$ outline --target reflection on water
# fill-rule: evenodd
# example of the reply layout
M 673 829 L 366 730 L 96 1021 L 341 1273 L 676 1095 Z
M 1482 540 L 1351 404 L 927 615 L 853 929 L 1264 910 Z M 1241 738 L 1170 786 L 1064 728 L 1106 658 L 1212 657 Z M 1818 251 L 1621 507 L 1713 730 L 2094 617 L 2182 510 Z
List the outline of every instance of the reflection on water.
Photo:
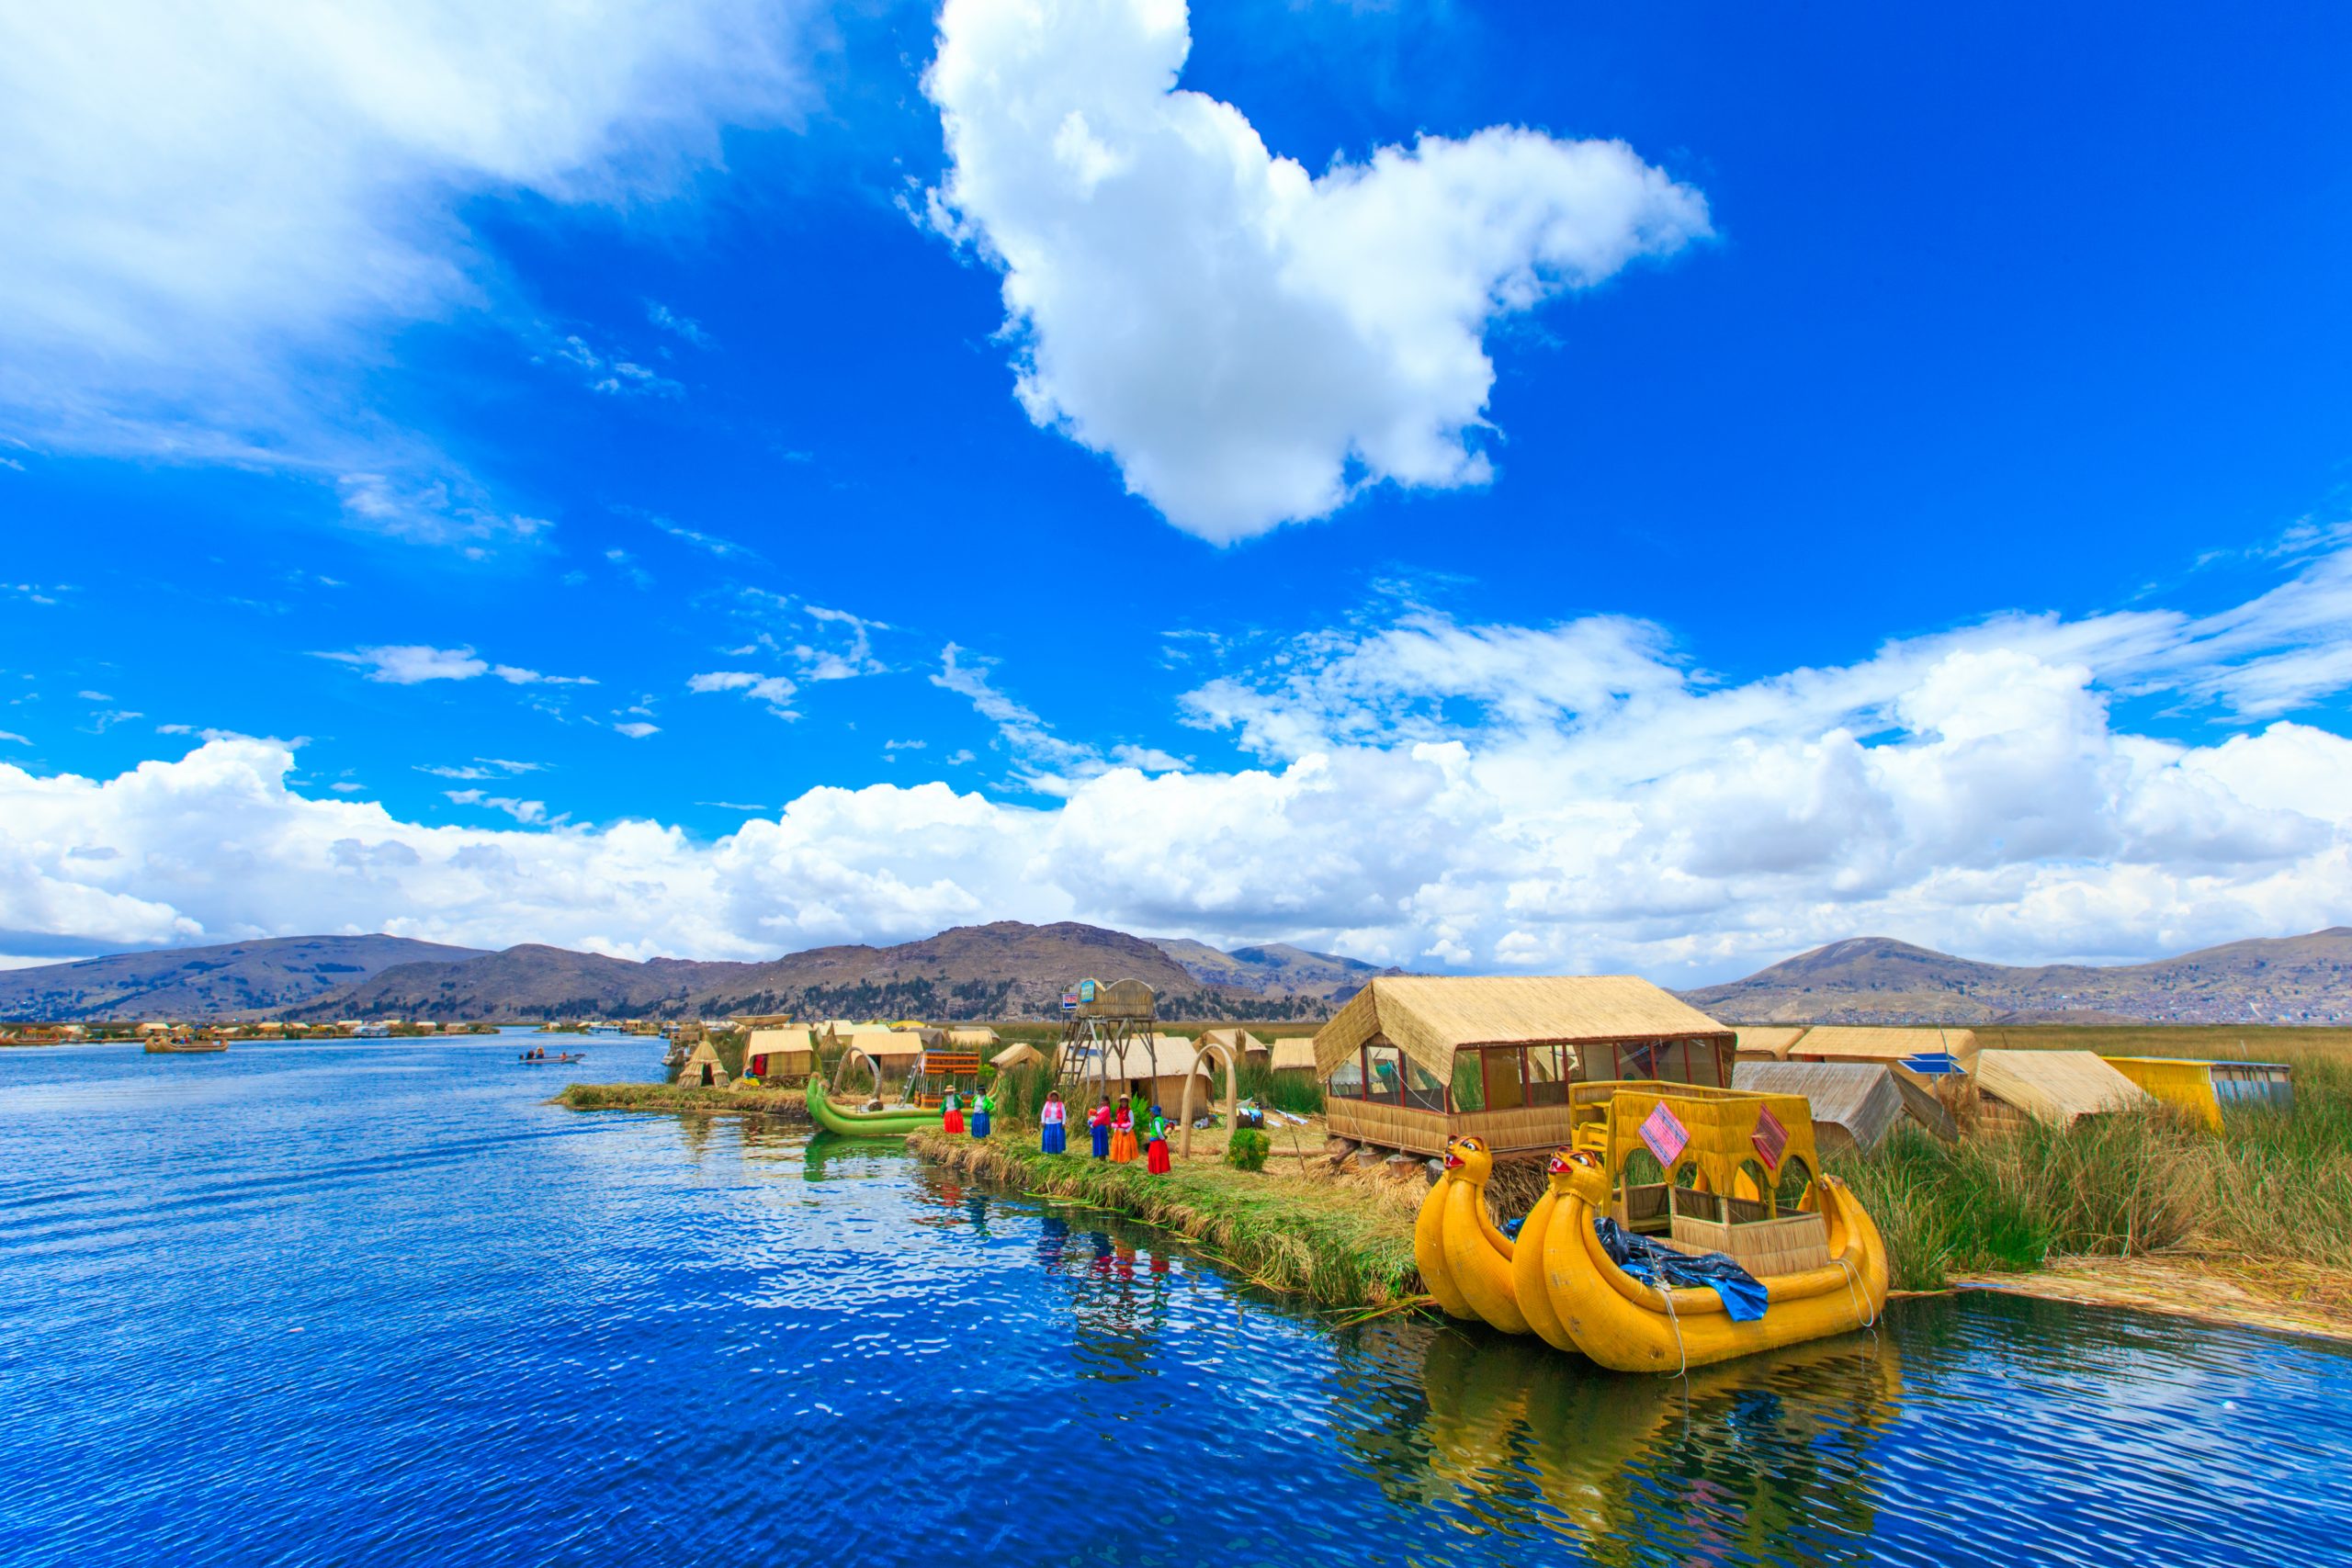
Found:
M 134 1047 L 0 1052 L 0 1563 L 19 1564 L 443 1563 L 910 1562 L 1099 1563 L 1107 1568 L 1344 1563 L 2261 1563 L 2323 1560 L 2352 1526 L 2338 1468 L 2352 1441 L 2352 1357 L 2324 1346 L 1992 1296 L 1902 1304 L 1881 1331 L 1672 1378 L 1624 1378 L 1489 1332 L 1395 1319 L 1350 1330 L 1242 1284 L 1163 1231 L 923 1170 L 891 1141 L 832 1140 L 767 1122 L 565 1112 L 503 1043 L 379 1042 L 143 1058 Z M 659 1076 L 659 1045 L 597 1041 L 599 1076 Z

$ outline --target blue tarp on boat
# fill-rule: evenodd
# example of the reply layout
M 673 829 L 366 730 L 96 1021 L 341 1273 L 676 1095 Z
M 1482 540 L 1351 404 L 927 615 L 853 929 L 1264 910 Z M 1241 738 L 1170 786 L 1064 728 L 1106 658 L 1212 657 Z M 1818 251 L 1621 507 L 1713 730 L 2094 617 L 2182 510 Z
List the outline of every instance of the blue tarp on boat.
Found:
M 1626 1273 L 1655 1287 L 1703 1287 L 1715 1289 L 1729 1317 L 1737 1322 L 1758 1321 L 1764 1316 L 1770 1300 L 1765 1287 L 1730 1257 L 1718 1253 L 1692 1256 L 1673 1250 L 1646 1236 L 1626 1231 L 1610 1217 L 1596 1215 L 1596 1233 L 1605 1251 Z

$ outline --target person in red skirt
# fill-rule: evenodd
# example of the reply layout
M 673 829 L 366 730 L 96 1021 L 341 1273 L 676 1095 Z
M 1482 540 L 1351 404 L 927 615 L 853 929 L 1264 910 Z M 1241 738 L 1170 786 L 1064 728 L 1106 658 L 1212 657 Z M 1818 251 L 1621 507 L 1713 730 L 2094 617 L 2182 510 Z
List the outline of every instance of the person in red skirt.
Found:
M 1147 1149 L 1147 1169 L 1151 1174 L 1168 1174 L 1171 1168 L 1167 1139 L 1168 1122 L 1161 1107 L 1155 1103 L 1151 1106 L 1146 1123 Z
M 943 1129 L 945 1134 L 951 1135 L 961 1135 L 965 1130 L 959 1098 L 955 1089 L 951 1086 L 944 1092 L 942 1102 L 944 1114 Z

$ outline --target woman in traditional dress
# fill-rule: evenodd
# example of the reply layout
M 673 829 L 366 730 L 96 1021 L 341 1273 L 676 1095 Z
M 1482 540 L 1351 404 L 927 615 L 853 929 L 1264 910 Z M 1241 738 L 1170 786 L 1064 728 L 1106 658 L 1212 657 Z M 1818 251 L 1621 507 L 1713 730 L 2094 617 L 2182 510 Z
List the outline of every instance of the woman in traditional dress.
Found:
M 1050 1155 L 1066 1154 L 1066 1108 L 1057 1091 L 1049 1091 L 1040 1113 L 1042 1152 Z
M 994 1108 L 993 1099 L 983 1087 L 976 1092 L 973 1115 L 971 1121 L 971 1135 L 976 1138 L 987 1138 L 989 1134 L 991 1115 Z
M 1108 1096 L 1102 1098 L 1095 1110 L 1090 1114 L 1089 1124 L 1091 1136 L 1093 1158 L 1103 1159 L 1108 1157 L 1113 1115 Z
M 1113 1120 L 1110 1157 L 1114 1163 L 1127 1164 L 1136 1158 L 1139 1153 L 1136 1134 L 1135 1115 L 1125 1096 L 1121 1096 Z
M 1167 1174 L 1172 1169 L 1167 1141 L 1168 1122 L 1161 1107 L 1155 1103 L 1150 1107 L 1146 1125 L 1147 1147 L 1147 1168 L 1152 1174 Z
M 943 1094 L 942 1105 L 944 1113 L 943 1131 L 949 1135 L 960 1135 L 966 1131 L 958 1095 L 955 1088 L 951 1086 Z

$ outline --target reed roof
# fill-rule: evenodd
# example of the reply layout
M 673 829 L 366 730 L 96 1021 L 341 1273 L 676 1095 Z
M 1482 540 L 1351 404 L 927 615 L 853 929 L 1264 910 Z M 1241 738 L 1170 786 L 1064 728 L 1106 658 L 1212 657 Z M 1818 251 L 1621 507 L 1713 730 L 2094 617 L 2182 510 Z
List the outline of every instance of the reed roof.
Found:
M 1274 1071 L 1299 1070 L 1314 1071 L 1316 1067 L 1315 1038 L 1311 1036 L 1278 1038 L 1269 1043 L 1270 1068 Z
M 2081 1116 L 2130 1109 L 2152 1102 L 2148 1093 L 2092 1051 L 1992 1050 L 1981 1053 L 1974 1066 L 1977 1089 L 2040 1122 L 2064 1127 Z
M 1857 1147 L 1866 1152 L 1881 1143 L 1905 1112 L 1905 1102 L 1894 1070 L 1882 1064 L 1863 1062 L 1816 1063 L 1747 1061 L 1735 1065 L 1731 1087 L 1740 1090 L 1803 1096 L 1808 1102 L 1814 1122 L 1838 1126 Z
M 1025 1042 L 1017 1042 L 999 1052 L 989 1059 L 991 1066 L 1001 1071 L 1031 1065 L 1042 1064 L 1047 1059 L 1045 1054 Z
M 1742 1026 L 1736 1029 L 1736 1049 L 1742 1055 L 1768 1055 L 1777 1058 L 1786 1057 L 1792 1044 L 1808 1032 L 1806 1026 Z
M 1196 1038 L 1199 1043 L 1204 1044 L 1214 1042 L 1224 1045 L 1238 1055 L 1246 1053 L 1266 1053 L 1269 1049 L 1268 1043 L 1239 1025 L 1204 1029 Z
M 1947 1053 L 1966 1068 L 1981 1050 L 1974 1031 L 1958 1028 L 1821 1025 L 1805 1030 L 1802 1036 L 1781 1053 L 1791 1059 L 1871 1060 L 1892 1062 L 1920 1054 Z
M 1469 1046 L 1728 1035 L 1732 1031 L 1645 979 L 1625 976 L 1526 977 L 1382 976 L 1370 980 L 1314 1037 L 1316 1069 L 1324 1077 L 1373 1036 L 1381 1035 L 1441 1079 L 1450 1079 L 1454 1053 Z
M 946 1029 L 945 1033 L 948 1043 L 957 1046 L 984 1047 L 999 1044 L 1001 1037 L 993 1028 L 967 1026 Z
M 841 1045 L 858 1049 L 870 1058 L 910 1058 L 919 1056 L 924 1048 L 923 1038 L 918 1033 L 876 1027 L 868 1027 L 833 1034 L 833 1038 Z

